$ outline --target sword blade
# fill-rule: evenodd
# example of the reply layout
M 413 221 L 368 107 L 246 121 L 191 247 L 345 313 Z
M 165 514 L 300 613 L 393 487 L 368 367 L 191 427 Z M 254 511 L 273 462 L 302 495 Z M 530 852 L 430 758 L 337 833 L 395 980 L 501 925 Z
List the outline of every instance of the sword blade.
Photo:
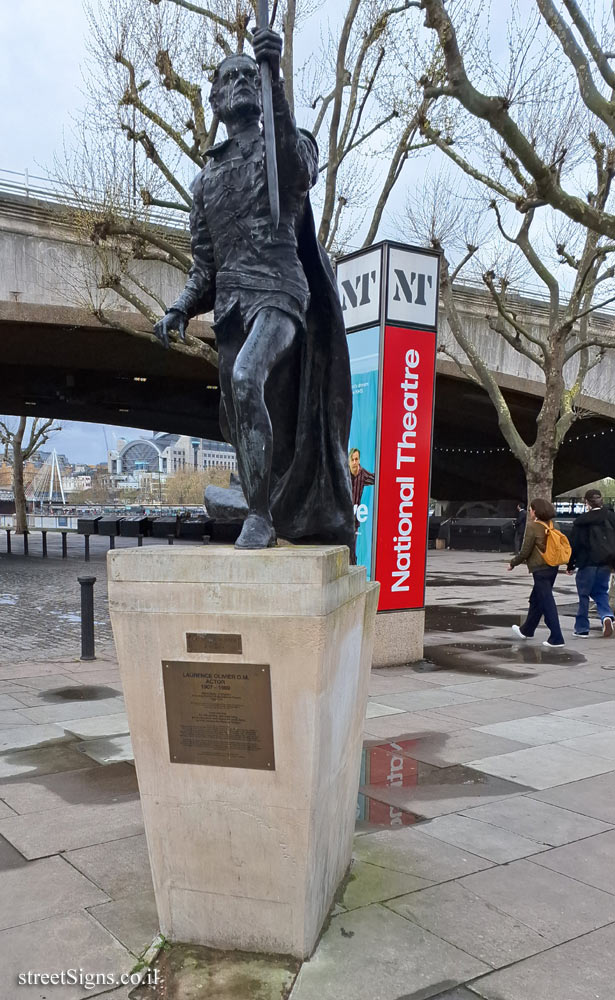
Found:
M 266 170 L 270 210 L 274 227 L 277 229 L 280 219 L 279 184 L 278 176 L 275 131 L 272 91 L 271 69 L 267 63 L 262 63 L 260 67 L 263 114 L 263 126 Z M 269 24 L 268 0 L 259 0 L 257 22 L 259 29 L 267 29 Z

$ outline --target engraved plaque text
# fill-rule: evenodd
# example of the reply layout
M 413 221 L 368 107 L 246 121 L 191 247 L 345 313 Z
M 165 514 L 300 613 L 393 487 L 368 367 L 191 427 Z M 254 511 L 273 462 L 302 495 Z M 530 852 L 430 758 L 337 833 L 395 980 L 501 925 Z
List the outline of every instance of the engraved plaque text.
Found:
M 268 770 L 275 770 L 270 673 L 269 665 L 242 663 L 224 663 L 164 660 L 162 664 L 170 757 L 171 762 Z

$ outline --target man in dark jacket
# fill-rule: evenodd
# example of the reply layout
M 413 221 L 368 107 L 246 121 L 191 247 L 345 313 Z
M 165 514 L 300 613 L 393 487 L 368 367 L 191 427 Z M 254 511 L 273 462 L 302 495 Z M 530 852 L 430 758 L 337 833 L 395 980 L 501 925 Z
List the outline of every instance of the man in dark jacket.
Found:
M 515 555 L 519 553 L 521 550 L 525 533 L 527 520 L 527 510 L 526 505 L 522 502 L 517 503 L 517 516 L 514 525 L 515 534 L 514 541 Z
M 572 554 L 567 568 L 569 574 L 577 570 L 576 583 L 579 601 L 573 634 L 578 637 L 589 635 L 589 598 L 593 599 L 601 619 L 604 637 L 612 637 L 614 615 L 609 603 L 608 593 L 611 573 L 615 565 L 615 513 L 603 506 L 602 495 L 596 488 L 585 493 L 586 512 L 575 519 L 571 537 Z

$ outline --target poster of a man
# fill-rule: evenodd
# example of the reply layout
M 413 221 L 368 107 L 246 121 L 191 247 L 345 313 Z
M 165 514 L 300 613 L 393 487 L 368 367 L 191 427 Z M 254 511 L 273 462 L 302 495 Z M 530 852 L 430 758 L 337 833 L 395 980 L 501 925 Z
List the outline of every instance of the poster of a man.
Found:
M 352 497 L 355 514 L 355 527 L 358 528 L 357 513 L 357 509 L 360 504 L 363 493 L 364 487 L 375 483 L 375 478 L 374 473 L 368 471 L 360 465 L 360 450 L 356 447 L 350 449 L 349 456 L 349 467 L 351 475 Z

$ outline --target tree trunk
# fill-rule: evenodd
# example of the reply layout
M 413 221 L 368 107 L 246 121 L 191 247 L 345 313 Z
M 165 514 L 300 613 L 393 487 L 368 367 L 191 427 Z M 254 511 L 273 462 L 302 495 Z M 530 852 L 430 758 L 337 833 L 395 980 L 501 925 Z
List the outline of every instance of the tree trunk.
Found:
M 16 435 L 13 441 L 13 488 L 16 511 L 16 533 L 21 534 L 27 533 L 27 519 L 26 500 L 24 484 L 24 467 L 23 454 L 21 446 L 21 441 Z

